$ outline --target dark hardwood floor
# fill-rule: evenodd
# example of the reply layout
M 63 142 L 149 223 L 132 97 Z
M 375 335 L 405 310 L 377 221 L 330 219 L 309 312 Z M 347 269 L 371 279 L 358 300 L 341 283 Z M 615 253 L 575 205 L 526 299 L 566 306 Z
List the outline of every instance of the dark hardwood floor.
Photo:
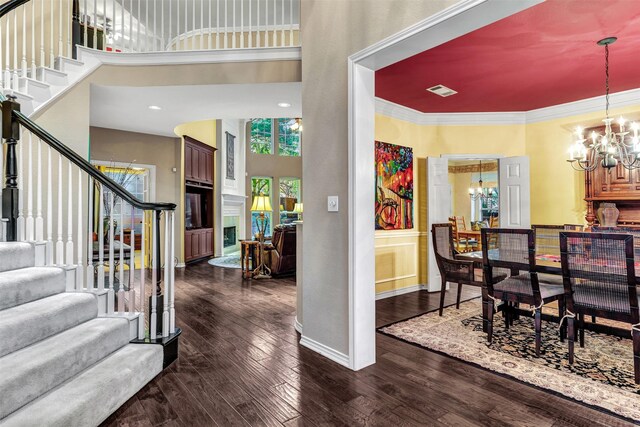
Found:
M 176 303 L 178 324 L 182 329 L 179 360 L 141 390 L 105 422 L 102 426 L 298 426 L 414 426 L 621 426 L 630 424 L 581 405 L 441 355 L 377 334 L 377 364 L 355 373 L 299 345 L 299 338 L 293 327 L 296 300 L 294 279 L 242 281 L 239 270 L 216 268 L 204 262 L 176 272 Z M 382 325 L 437 308 L 438 296 L 420 292 L 382 300 L 377 303 L 377 324 Z M 477 290 L 463 290 L 463 298 L 473 297 Z M 448 304 L 453 303 L 455 292 L 447 292 Z

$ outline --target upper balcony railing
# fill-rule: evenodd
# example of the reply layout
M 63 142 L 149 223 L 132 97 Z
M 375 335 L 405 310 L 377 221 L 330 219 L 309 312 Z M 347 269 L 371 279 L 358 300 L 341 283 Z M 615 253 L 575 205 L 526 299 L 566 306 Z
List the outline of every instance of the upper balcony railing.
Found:
M 29 84 L 26 78 L 44 81 L 48 69 L 60 68 L 60 58 L 76 58 L 76 45 L 115 53 L 122 52 L 131 53 L 231 49 L 295 47 L 300 45 L 299 20 L 300 0 L 10 0 L 0 4 L 0 33 L 0 70 L 1 90 L 22 92 Z

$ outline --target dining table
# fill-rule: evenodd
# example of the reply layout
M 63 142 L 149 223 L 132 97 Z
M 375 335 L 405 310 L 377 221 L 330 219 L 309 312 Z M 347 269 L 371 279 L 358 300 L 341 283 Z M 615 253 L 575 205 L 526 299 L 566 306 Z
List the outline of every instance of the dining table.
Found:
M 538 273 L 562 276 L 561 258 L 559 254 L 536 254 L 536 258 L 535 271 Z M 483 331 L 486 332 L 488 323 L 488 313 L 489 305 L 494 303 L 489 297 L 486 282 L 482 279 L 482 305 Z M 483 251 L 476 251 L 457 254 L 455 259 L 470 261 L 474 262 L 474 269 L 482 269 L 483 265 Z M 590 325 L 585 325 L 586 329 L 618 335 L 611 327 L 599 325 Z M 636 284 L 640 285 L 640 259 L 636 259 L 635 264 L 635 268 Z M 558 316 L 542 316 L 552 320 L 558 319 Z M 519 273 L 512 271 L 511 275 Z M 495 251 L 500 249 L 491 249 Z

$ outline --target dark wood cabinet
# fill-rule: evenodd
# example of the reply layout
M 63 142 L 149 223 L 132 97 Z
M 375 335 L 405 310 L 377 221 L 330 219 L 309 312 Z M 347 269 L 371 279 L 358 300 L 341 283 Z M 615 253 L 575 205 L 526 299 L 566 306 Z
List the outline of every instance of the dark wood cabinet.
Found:
M 622 226 L 640 226 L 640 169 L 628 170 L 618 163 L 618 166 L 609 170 L 599 166 L 593 171 L 585 173 L 585 199 L 587 206 L 585 218 L 589 226 L 598 225 L 597 211 L 601 203 L 606 202 L 615 203 L 620 212 L 618 224 Z M 603 132 L 603 128 L 595 128 L 595 132 Z
M 214 193 L 213 189 L 214 179 L 214 154 L 216 149 L 206 145 L 184 134 L 184 162 L 186 199 L 185 204 L 185 261 L 187 262 L 214 255 L 214 224 L 213 220 L 214 204 Z

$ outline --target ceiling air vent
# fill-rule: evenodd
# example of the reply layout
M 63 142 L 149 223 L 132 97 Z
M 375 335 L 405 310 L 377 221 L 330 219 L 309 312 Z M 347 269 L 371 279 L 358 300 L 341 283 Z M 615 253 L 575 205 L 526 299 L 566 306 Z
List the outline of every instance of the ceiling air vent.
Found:
M 442 97 L 447 97 L 456 94 L 457 92 L 443 85 L 437 85 L 427 89 L 426 90 L 431 92 Z

